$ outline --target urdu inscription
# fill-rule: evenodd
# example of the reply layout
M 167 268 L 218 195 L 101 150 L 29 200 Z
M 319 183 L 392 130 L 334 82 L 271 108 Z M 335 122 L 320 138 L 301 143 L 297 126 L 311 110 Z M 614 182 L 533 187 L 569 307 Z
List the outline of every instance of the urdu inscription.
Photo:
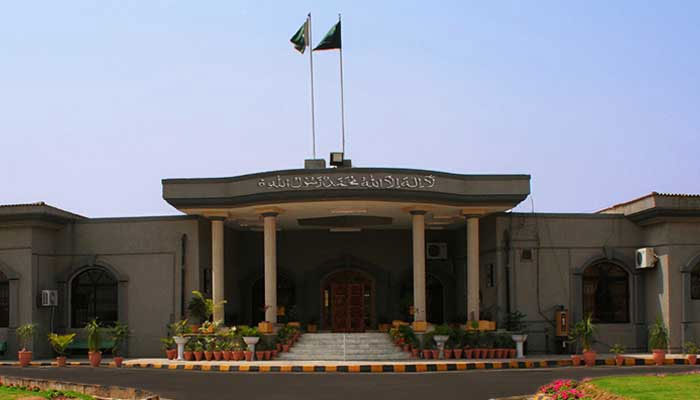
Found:
M 350 174 L 348 175 L 332 175 L 298 176 L 285 177 L 278 175 L 276 177 L 265 179 L 260 179 L 257 184 L 260 188 L 271 189 L 332 189 L 347 188 L 370 189 L 426 189 L 435 187 L 437 178 L 433 175 L 406 175 L 398 176 L 386 174 L 377 175 L 373 174 L 363 175 L 358 175 Z

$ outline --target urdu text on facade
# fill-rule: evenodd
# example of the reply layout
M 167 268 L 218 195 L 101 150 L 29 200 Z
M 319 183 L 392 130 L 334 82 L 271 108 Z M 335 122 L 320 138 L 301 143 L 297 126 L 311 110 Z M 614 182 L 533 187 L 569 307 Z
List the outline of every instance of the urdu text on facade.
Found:
M 265 179 L 261 179 L 257 182 L 258 187 L 272 190 L 275 189 L 338 189 L 347 188 L 370 189 L 427 189 L 435 187 L 436 183 L 436 177 L 432 175 L 411 175 L 405 176 L 383 175 L 367 174 L 369 175 L 351 175 L 328 175 L 306 176 L 297 176 L 285 177 L 278 175 L 272 178 Z

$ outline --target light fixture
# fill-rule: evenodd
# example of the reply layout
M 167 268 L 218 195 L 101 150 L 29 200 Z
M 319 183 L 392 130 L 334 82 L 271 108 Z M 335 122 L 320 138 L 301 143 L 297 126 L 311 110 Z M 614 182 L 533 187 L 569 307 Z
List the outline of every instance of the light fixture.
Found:
M 337 209 L 332 209 L 329 211 L 333 214 L 358 214 L 367 213 L 367 209 L 355 208 L 335 208 Z
M 330 165 L 338 167 L 338 166 L 342 166 L 344 162 L 344 153 L 342 152 L 331 152 L 330 155 Z
M 330 228 L 329 231 L 332 232 L 360 232 L 361 230 L 361 228 L 349 227 L 338 227 L 334 228 Z

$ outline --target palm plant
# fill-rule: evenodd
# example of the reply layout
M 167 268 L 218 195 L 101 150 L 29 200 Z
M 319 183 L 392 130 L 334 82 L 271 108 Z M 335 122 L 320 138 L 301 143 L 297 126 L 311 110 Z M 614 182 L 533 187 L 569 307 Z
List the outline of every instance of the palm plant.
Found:
M 111 350 L 113 355 L 116 356 L 120 353 L 121 347 L 128 338 L 129 334 L 128 325 L 116 322 L 114 326 L 111 328 L 110 332 L 113 339 L 113 346 Z
M 581 343 L 582 349 L 584 352 L 591 351 L 593 342 L 594 342 L 594 337 L 597 329 L 596 328 L 592 321 L 592 317 L 590 314 L 581 321 L 577 322 L 571 333 L 569 337 L 570 341 L 579 342 Z
M 59 356 L 65 356 L 67 347 L 72 343 L 76 335 L 75 333 L 63 335 L 59 335 L 55 333 L 49 333 L 48 338 L 50 343 L 53 348 Z
M 22 351 L 27 351 L 27 347 L 35 334 L 37 326 L 38 325 L 29 323 L 21 326 L 17 328 L 16 333 L 20 340 Z
M 199 291 L 195 291 L 191 291 L 193 296 L 190 301 L 188 305 L 188 310 L 191 316 L 198 319 L 201 322 L 208 320 L 212 315 L 214 311 L 215 307 L 221 306 L 227 302 L 223 301 L 219 303 L 215 303 L 211 298 L 205 298 L 203 294 Z
M 649 347 L 653 350 L 665 350 L 668 346 L 669 338 L 668 331 L 664 323 L 661 318 L 657 317 L 656 322 L 649 327 Z
M 100 329 L 101 327 L 97 319 L 94 319 L 88 322 L 84 328 L 87 338 L 88 344 L 88 348 L 90 352 L 95 352 L 99 351 L 101 344 L 101 336 Z

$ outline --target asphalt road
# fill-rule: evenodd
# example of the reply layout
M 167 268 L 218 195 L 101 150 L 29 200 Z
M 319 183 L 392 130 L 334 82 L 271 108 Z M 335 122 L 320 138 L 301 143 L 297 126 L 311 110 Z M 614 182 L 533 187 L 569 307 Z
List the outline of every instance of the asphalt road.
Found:
M 479 370 L 440 373 L 404 374 L 362 374 L 310 373 L 306 374 L 198 372 L 190 371 L 173 371 L 150 369 L 125 369 L 77 367 L 71 368 L 36 368 L 0 367 L 0 375 L 22 376 L 75 382 L 137 387 L 156 393 L 167 399 L 238 399 L 244 396 L 249 399 L 263 398 L 267 400 L 290 399 L 318 400 L 323 399 L 357 399 L 366 400 L 377 399 L 426 400 L 438 396 L 445 398 L 486 399 L 533 393 L 540 386 L 558 378 L 570 378 L 577 379 L 600 376 L 682 372 L 700 368 L 685 366 L 659 367 L 616 367 L 535 369 L 525 370 Z

